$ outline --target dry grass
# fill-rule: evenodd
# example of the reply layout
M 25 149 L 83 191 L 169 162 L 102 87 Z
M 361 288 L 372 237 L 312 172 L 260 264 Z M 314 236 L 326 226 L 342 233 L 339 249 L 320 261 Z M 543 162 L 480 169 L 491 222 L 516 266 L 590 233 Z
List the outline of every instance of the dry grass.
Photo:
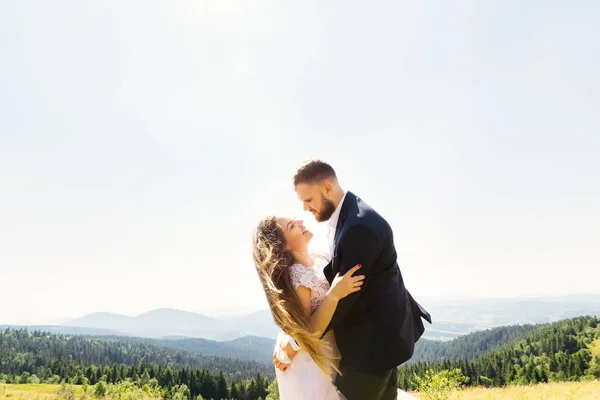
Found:
M 453 393 L 448 400 L 573 400 L 600 400 L 600 381 L 592 381 L 590 382 L 570 382 L 554 383 L 524 386 L 512 386 L 504 388 L 494 388 L 490 389 L 480 388 L 469 389 Z M 59 389 L 59 385 L 30 385 L 0 384 L 0 400 L 54 400 Z M 76 392 L 76 397 L 80 398 L 83 393 L 81 386 L 72 385 Z M 428 397 L 417 394 L 413 394 L 419 398 L 424 400 Z
M 600 381 L 592 381 L 590 382 L 569 382 L 553 383 L 525 386 L 511 386 L 504 388 L 475 388 L 454 392 L 449 398 L 449 400 L 551 400 L 600 400 Z M 415 394 L 419 398 L 425 400 L 426 396 Z
M 60 388 L 60 385 L 50 384 L 0 384 L 0 400 L 51 400 L 56 399 L 56 395 Z M 81 386 L 71 385 L 75 390 L 75 394 L 79 399 L 83 394 L 83 390 Z

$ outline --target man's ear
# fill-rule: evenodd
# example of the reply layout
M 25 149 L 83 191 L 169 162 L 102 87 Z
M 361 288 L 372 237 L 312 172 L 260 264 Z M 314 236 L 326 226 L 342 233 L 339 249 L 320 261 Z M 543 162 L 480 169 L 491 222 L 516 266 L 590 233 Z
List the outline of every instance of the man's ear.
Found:
M 322 185 L 323 190 L 326 195 L 331 195 L 333 192 L 333 185 L 328 181 L 324 181 Z

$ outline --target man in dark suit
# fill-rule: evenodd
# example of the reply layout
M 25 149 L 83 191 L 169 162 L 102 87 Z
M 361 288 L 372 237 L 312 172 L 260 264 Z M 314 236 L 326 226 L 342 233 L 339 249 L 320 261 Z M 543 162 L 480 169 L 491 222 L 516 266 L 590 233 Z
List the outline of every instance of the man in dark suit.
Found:
M 342 275 L 359 263 L 363 266 L 355 273 L 366 276 L 361 290 L 340 300 L 326 332 L 334 328 L 337 345 L 341 354 L 340 369 L 342 375 L 337 378 L 336 385 L 348 400 L 385 400 L 397 398 L 397 367 L 412 357 L 415 343 L 424 332 L 423 318 L 431 324 L 431 317 L 412 297 L 406 288 L 398 265 L 392 230 L 387 221 L 356 195 L 341 188 L 334 170 L 329 164 L 319 160 L 313 160 L 303 164 L 296 173 L 293 180 L 295 190 L 306 211 L 310 211 L 318 222 L 328 221 L 331 256 L 331 262 L 324 268 L 324 273 L 330 284 L 337 274 Z

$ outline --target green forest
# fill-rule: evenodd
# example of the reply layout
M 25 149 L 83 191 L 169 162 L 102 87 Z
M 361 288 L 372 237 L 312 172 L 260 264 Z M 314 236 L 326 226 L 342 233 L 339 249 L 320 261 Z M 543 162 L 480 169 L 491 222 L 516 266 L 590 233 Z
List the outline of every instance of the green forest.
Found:
M 592 343 L 600 337 L 600 319 L 596 317 L 579 317 L 540 326 L 532 330 L 523 337 L 486 353 L 473 357 L 476 352 L 478 340 L 471 342 L 467 337 L 456 339 L 457 344 L 441 345 L 446 350 L 438 353 L 433 352 L 431 358 L 441 360 L 436 362 L 424 361 L 402 366 L 399 371 L 399 387 L 403 389 L 414 389 L 414 376 L 424 377 L 428 371 L 438 371 L 459 369 L 469 380 L 466 385 L 502 386 L 509 384 L 530 384 L 544 382 L 578 380 L 585 376 L 600 378 L 600 357 L 593 358 Z M 500 341 L 498 334 L 503 335 L 504 329 L 510 331 L 514 328 L 503 328 L 472 336 L 471 339 L 487 336 L 492 343 Z M 516 338 L 519 334 L 517 328 L 513 333 Z M 483 341 L 479 346 L 486 347 Z
M 164 396 L 178 392 L 184 393 L 186 398 L 250 400 L 277 399 L 273 364 L 229 358 L 203 355 L 149 342 L 143 339 L 116 337 L 100 337 L 52 334 L 38 330 L 8 329 L 0 332 L 0 383 L 34 384 L 39 383 L 102 386 L 122 383 L 156 389 Z M 422 379 L 442 371 L 459 371 L 465 377 L 464 386 L 498 386 L 600 378 L 600 319 L 596 317 L 579 317 L 548 324 L 502 327 L 474 333 L 446 342 L 419 341 L 413 361 L 399 368 L 399 388 L 413 391 Z
M 251 400 L 264 399 L 274 374 L 273 365 L 233 359 L 204 356 L 150 344 L 140 340 L 125 338 L 98 338 L 50 334 L 40 331 L 14 330 L 9 329 L 0 332 L 0 380 L 9 383 L 61 383 L 94 385 L 99 382 L 114 383 L 129 380 L 142 386 L 147 384 L 169 389 L 185 384 L 193 398 L 200 394 L 204 399 L 224 399 Z

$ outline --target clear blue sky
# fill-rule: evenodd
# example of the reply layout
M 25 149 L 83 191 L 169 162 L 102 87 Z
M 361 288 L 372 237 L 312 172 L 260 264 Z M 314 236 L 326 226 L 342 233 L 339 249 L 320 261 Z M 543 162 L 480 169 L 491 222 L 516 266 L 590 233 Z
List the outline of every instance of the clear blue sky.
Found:
M 266 305 L 251 259 L 251 234 L 258 219 L 268 213 L 303 215 L 289 179 L 302 159 L 321 156 L 335 165 L 343 186 L 362 197 L 388 219 L 394 229 L 400 264 L 409 288 L 418 299 L 450 296 L 509 296 L 598 292 L 600 277 L 600 26 L 600 3 L 593 1 L 466 1 L 462 2 L 354 1 L 332 4 L 313 1 L 143 1 L 3 1 L 0 7 L 0 322 L 46 322 L 96 311 L 111 311 L 131 315 L 162 307 L 217 313 L 227 309 L 259 309 Z

